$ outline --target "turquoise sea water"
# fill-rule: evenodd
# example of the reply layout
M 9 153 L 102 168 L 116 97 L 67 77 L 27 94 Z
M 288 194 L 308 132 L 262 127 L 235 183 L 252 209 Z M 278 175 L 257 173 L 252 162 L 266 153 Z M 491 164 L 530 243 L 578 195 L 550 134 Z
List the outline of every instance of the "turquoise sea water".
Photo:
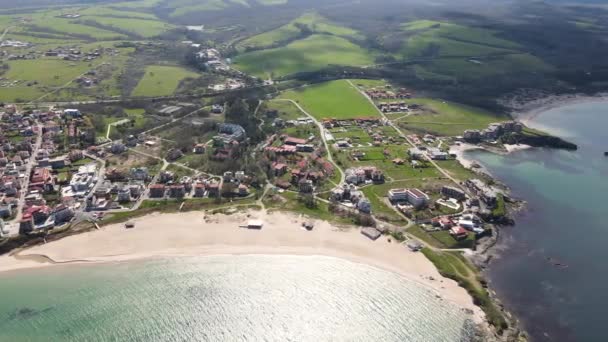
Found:
M 605 328 L 606 318 L 608 278 L 608 219 L 608 158 L 602 155 L 608 149 L 608 102 L 590 102 L 557 108 L 542 113 L 530 123 L 533 127 L 549 131 L 578 144 L 580 149 L 575 152 L 541 149 L 523 151 L 503 156 L 482 152 L 470 152 L 468 156 L 481 162 L 495 176 L 512 188 L 514 197 L 527 200 L 527 207 L 516 219 L 516 226 L 502 229 L 500 257 L 490 264 L 489 275 L 492 285 L 507 305 L 521 320 L 535 341 L 608 341 Z M 556 263 L 568 265 L 560 268 Z
M 0 341 L 465 341 L 469 340 L 470 325 L 465 314 L 454 305 L 438 298 L 427 288 L 393 273 L 339 259 L 316 256 L 258 256 L 241 256 L 184 257 L 120 263 L 79 266 L 65 266 L 0 273 Z

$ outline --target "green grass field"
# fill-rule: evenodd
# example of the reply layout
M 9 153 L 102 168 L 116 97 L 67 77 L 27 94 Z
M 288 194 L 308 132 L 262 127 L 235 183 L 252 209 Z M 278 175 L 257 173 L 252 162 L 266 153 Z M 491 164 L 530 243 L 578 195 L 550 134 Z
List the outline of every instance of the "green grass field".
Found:
M 266 110 L 277 110 L 280 118 L 284 120 L 294 120 L 305 116 L 293 103 L 285 101 L 269 101 L 265 102 Z
M 363 90 L 374 88 L 383 87 L 387 85 L 387 82 L 383 80 L 365 79 L 360 79 L 352 82 L 358 87 Z
M 62 85 L 90 69 L 88 63 L 80 62 L 68 62 L 57 59 L 39 59 L 35 60 L 17 60 L 8 62 L 10 68 L 4 77 L 15 80 L 36 81 L 44 85 L 51 86 L 57 86 Z
M 271 6 L 285 4 L 289 0 L 258 0 L 254 1 L 246 0 L 172 0 L 165 3 L 168 7 L 168 12 L 170 17 L 177 17 L 194 13 L 195 12 L 203 12 L 218 11 L 226 9 L 239 9 L 243 10 L 257 4 L 267 6 Z M 142 0 L 149 2 L 160 0 Z
M 142 11 L 135 8 L 132 10 L 124 10 L 130 6 L 124 3 L 119 3 L 117 4 L 113 4 L 110 6 L 96 6 L 85 9 L 78 12 L 82 15 L 87 16 L 104 16 L 120 18 L 136 18 L 145 19 L 158 20 L 157 16 L 151 13 L 147 13 Z M 139 3 L 137 2 L 133 2 L 133 4 Z M 153 0 L 157 2 L 160 0 Z M 145 2 L 139 1 L 143 4 Z
M 305 14 L 289 23 L 274 30 L 253 36 L 239 43 L 236 47 L 240 50 L 244 50 L 248 48 L 262 48 L 271 46 L 288 40 L 297 38 L 301 34 L 301 30 L 297 27 L 304 24 L 312 32 L 329 34 L 349 38 L 362 39 L 361 35 L 349 28 L 333 24 L 318 14 L 312 12 Z
M 145 74 L 131 94 L 133 96 L 164 96 L 173 94 L 176 90 L 181 80 L 190 77 L 198 77 L 197 73 L 188 70 L 181 67 L 173 66 L 167 66 L 153 65 L 146 68 Z
M 518 73 L 545 72 L 551 72 L 551 67 L 539 59 L 525 52 L 519 44 L 500 37 L 500 32 L 491 30 L 449 23 L 426 20 L 422 20 L 407 23 L 402 26 L 404 41 L 401 51 L 394 57 L 406 59 L 416 59 L 421 58 L 431 60 L 423 65 L 415 65 L 413 69 L 417 77 L 423 80 L 442 82 L 476 81 L 499 75 L 510 75 Z
M 459 180 L 463 181 L 472 178 L 480 177 L 478 174 L 468 169 L 464 168 L 460 162 L 456 160 L 448 160 L 444 161 L 435 161 L 440 167 L 448 172 L 453 177 Z
M 407 23 L 402 26 L 403 31 L 408 34 L 402 52 L 402 56 L 409 58 L 416 58 L 432 52 L 434 57 L 457 56 L 480 56 L 501 53 L 511 52 L 518 49 L 519 45 L 513 42 L 497 37 L 495 31 L 481 29 L 450 23 L 439 22 L 426 20 L 421 20 Z
M 135 10 L 151 8 L 163 1 L 164 0 L 136 0 L 134 1 L 129 1 L 114 3 L 113 2 L 111 6 L 115 8 L 126 9 L 131 9 Z
M 175 26 L 157 20 L 129 18 L 121 18 L 97 16 L 87 16 L 83 18 L 87 20 L 92 20 L 102 25 L 122 30 L 127 31 L 138 36 L 145 37 L 147 38 L 157 36 L 162 33 L 165 32 L 174 27 Z
M 411 180 L 425 178 L 435 178 L 441 176 L 438 170 L 434 167 L 418 168 L 414 168 L 408 163 L 401 165 L 396 165 L 391 161 L 396 158 L 406 159 L 407 151 L 408 146 L 402 145 L 388 145 L 390 146 L 356 148 L 356 150 L 366 153 L 365 157 L 360 158 L 359 161 L 349 159 L 350 151 L 340 151 L 334 152 L 334 158 L 341 163 L 342 168 L 373 166 L 377 167 L 384 172 L 385 176 L 396 181 Z M 388 150 L 390 156 L 384 157 L 383 151 Z
M 300 72 L 319 70 L 333 64 L 353 66 L 360 66 L 373 64 L 373 57 L 371 53 L 345 39 L 336 36 L 315 34 L 305 39 L 296 41 L 283 47 L 246 53 L 238 56 L 235 60 L 235 67 L 246 73 L 261 77 L 279 77 Z
M 42 33 L 57 32 L 67 35 L 78 36 L 86 36 L 92 39 L 103 40 L 126 38 L 123 34 L 87 25 L 81 22 L 85 19 L 85 17 L 74 19 L 59 18 L 58 16 L 62 14 L 62 11 L 53 10 L 49 11 L 32 13 L 30 16 L 31 20 L 24 28 L 30 31 Z
M 61 39 L 64 44 L 68 40 L 85 38 L 89 40 L 112 40 L 126 38 L 122 31 L 127 31 L 132 34 L 147 38 L 155 36 L 175 27 L 164 22 L 151 13 L 145 12 L 145 8 L 121 8 L 118 3 L 111 6 L 94 6 L 79 8 L 51 9 L 47 10 L 33 10 L 27 14 L 29 21 L 25 24 L 12 22 L 10 16 L 0 16 L 0 27 L 6 27 L 11 21 L 14 25 L 10 33 L 30 37 L 23 40 L 40 43 L 44 43 L 50 39 Z M 78 18 L 61 18 L 62 14 L 75 12 L 82 16 Z M 105 26 L 103 27 L 96 27 L 95 23 Z M 45 37 L 36 37 L 31 35 L 42 35 Z M 143 1 L 139 3 L 145 4 L 147 2 Z
M 427 132 L 439 135 L 453 136 L 462 135 L 465 130 L 470 129 L 484 129 L 491 123 L 509 120 L 509 117 L 495 115 L 481 109 L 434 99 L 420 98 L 407 100 L 408 103 L 413 103 L 423 105 L 424 109 L 421 114 L 409 116 L 398 121 L 399 125 L 411 131 Z
M 473 43 L 458 41 L 443 37 L 419 35 L 421 36 L 415 36 L 409 39 L 403 52 L 402 56 L 408 59 L 412 59 L 420 57 L 425 57 L 426 52 L 436 49 L 432 57 L 446 57 L 453 56 L 472 57 L 508 53 L 509 51 L 501 48 L 497 48 Z
M 44 95 L 44 91 L 37 87 L 17 86 L 19 87 L 4 88 L 0 88 L 0 101 L 14 102 L 20 100 L 19 102 L 26 101 L 40 97 Z
M 379 116 L 378 112 L 370 102 L 365 98 L 352 86 L 345 80 L 338 80 L 289 91 L 280 94 L 280 98 L 293 100 L 297 102 L 312 115 L 319 119 L 327 118 L 346 119 L 361 117 Z
M 119 76 L 123 70 L 133 48 L 120 48 L 118 54 L 113 56 L 105 55 L 91 62 L 79 61 L 67 61 L 51 57 L 44 57 L 33 60 L 24 60 L 6 61 L 10 69 L 2 76 L 11 81 L 21 81 L 16 87 L 0 88 L 0 100 L 7 101 L 21 100 L 26 101 L 34 100 L 48 93 L 46 100 L 86 100 L 98 96 L 113 96 L 120 95 L 120 83 Z M 75 83 L 67 84 L 82 74 L 95 68 L 101 80 L 99 84 L 93 87 L 82 87 Z M 116 42 L 99 42 L 77 45 L 84 53 L 102 47 L 113 47 Z M 43 48 L 48 49 L 62 45 L 60 44 L 46 44 Z M 59 91 L 58 87 L 65 87 Z
M 432 73 L 457 80 L 469 80 L 484 79 L 495 76 L 504 75 L 510 75 L 514 73 L 526 73 L 551 72 L 552 68 L 536 57 L 529 54 L 513 54 L 498 56 L 494 56 L 477 60 L 477 64 L 464 58 L 460 59 L 448 58 L 438 58 L 423 67 Z M 426 79 L 432 79 L 435 77 L 431 76 Z
M 228 8 L 232 6 L 240 6 L 241 8 L 245 8 L 250 7 L 249 3 L 245 0 L 175 0 L 170 3 L 170 7 L 173 8 L 172 12 L 170 14 L 171 17 L 178 17 L 192 12 L 215 11 L 224 9 Z

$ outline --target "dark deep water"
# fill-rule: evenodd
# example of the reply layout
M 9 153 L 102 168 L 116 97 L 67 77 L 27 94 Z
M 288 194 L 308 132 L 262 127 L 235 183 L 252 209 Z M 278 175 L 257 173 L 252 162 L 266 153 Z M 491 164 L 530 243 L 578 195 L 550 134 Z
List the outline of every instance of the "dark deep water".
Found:
M 603 156 L 604 151 L 608 151 L 608 102 L 588 102 L 548 110 L 535 118 L 530 126 L 551 132 L 579 145 L 579 150 L 575 152 L 541 149 L 520 151 L 506 156 L 501 156 L 483 152 L 469 152 L 468 156 L 479 161 L 495 176 L 511 188 L 513 196 L 528 201 L 527 208 L 516 217 L 516 226 L 502 229 L 499 257 L 491 263 L 487 274 L 495 290 L 506 305 L 522 322 L 534 341 L 607 341 L 608 274 L 608 157 Z M 555 263 L 567 264 L 567 267 L 557 267 Z

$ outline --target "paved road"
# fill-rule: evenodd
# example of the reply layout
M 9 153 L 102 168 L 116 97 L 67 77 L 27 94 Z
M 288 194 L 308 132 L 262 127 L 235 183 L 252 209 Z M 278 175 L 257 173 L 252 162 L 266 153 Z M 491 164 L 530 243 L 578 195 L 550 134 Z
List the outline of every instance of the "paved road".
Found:
M 285 101 L 290 102 L 296 106 L 299 110 L 311 119 L 312 119 L 314 123 L 318 126 L 321 137 L 324 145 L 327 152 L 327 158 L 329 162 L 331 162 L 340 173 L 341 178 L 340 183 L 335 186 L 339 186 L 345 183 L 345 174 L 343 170 L 338 166 L 334 160 L 325 135 L 325 129 L 321 123 L 313 116 L 309 113 L 296 102 L 294 100 L 286 99 L 275 99 L 275 101 Z
M 13 225 L 18 224 L 21 219 L 24 203 L 25 205 L 25 198 L 28 192 L 31 174 L 33 167 L 36 162 L 35 158 L 39 149 L 40 149 L 42 141 L 42 125 L 36 121 L 37 135 L 35 143 L 30 157 L 26 165 L 26 170 L 24 176 L 24 181 L 21 186 L 15 219 L 11 222 Z
M 371 98 L 363 91 L 357 87 L 349 80 L 346 81 L 368 100 L 377 111 L 388 123 L 392 127 L 397 131 L 399 135 L 407 141 L 412 147 L 416 146 L 399 127 L 395 124 L 379 109 Z M 442 168 L 433 160 L 429 157 L 425 155 L 425 159 L 442 173 L 445 177 L 449 179 L 459 187 L 462 188 L 458 180 L 453 177 L 446 171 Z M 462 189 L 464 190 L 468 193 L 467 189 Z
M 4 38 L 9 31 L 12 27 L 7 27 L 3 32 L 1 36 L 0 34 L 0 43 L 4 41 Z
M 124 119 L 108 124 L 108 126 L 106 135 L 106 139 L 108 140 L 112 140 L 110 138 L 111 128 L 115 126 L 117 126 L 131 122 L 130 121 L 130 119 Z

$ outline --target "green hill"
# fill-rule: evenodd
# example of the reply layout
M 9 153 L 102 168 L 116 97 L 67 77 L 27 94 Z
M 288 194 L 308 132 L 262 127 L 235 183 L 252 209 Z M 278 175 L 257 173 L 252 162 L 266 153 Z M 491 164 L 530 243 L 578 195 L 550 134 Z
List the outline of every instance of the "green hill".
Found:
M 330 35 L 315 34 L 305 39 L 298 40 L 283 47 L 246 53 L 239 56 L 235 59 L 235 67 L 244 72 L 261 77 L 278 77 L 300 72 L 319 70 L 330 65 L 340 65 L 359 66 L 373 64 L 373 57 L 370 52 L 358 46 L 343 38 Z

